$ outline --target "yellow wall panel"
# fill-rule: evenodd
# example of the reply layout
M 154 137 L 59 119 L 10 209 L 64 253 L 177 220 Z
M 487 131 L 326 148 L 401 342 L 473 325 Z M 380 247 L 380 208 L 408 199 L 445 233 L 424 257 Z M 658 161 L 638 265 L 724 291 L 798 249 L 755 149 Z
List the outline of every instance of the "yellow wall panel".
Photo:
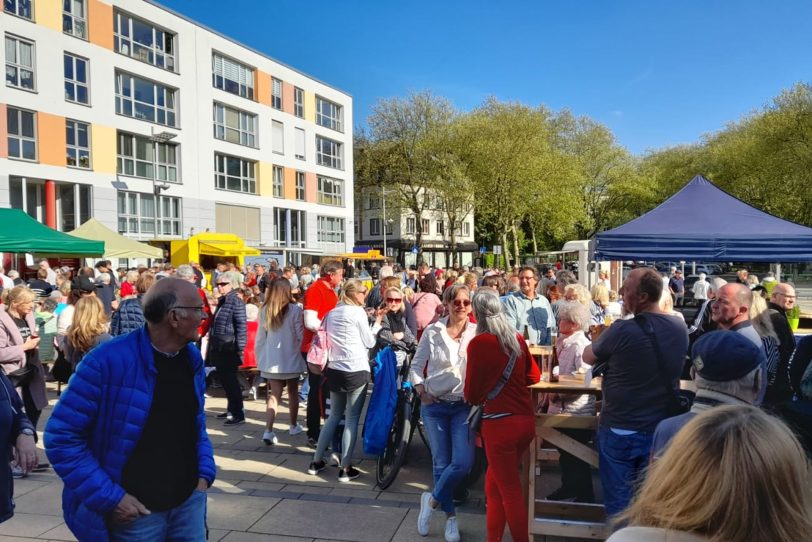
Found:
M 115 174 L 117 170 L 117 154 L 116 129 L 112 127 L 94 124 L 91 127 L 91 158 L 93 166 L 93 170 L 97 172 Z
M 37 134 L 39 159 L 39 163 L 64 167 L 67 165 L 66 152 L 66 121 L 64 117 L 38 112 L 37 115 Z
M 284 185 L 283 194 L 285 199 L 294 200 L 295 198 L 295 178 L 296 170 L 292 168 L 287 168 L 287 166 L 284 170 Z
M 315 122 L 315 94 L 311 92 L 305 91 L 305 99 L 304 106 L 305 120 L 312 122 Z
M 256 101 L 265 105 L 270 106 L 271 104 L 271 75 L 260 70 L 256 70 L 256 86 L 255 93 Z
M 273 193 L 273 164 L 263 162 L 259 162 L 258 173 L 259 176 L 258 181 L 258 192 L 260 196 L 272 197 Z
M 109 50 L 113 50 L 114 39 L 113 24 L 113 7 L 98 0 L 89 0 L 88 5 L 89 42 Z
M 8 151 L 7 126 L 7 109 L 6 104 L 0 104 L 0 158 L 8 158 Z
M 62 21 L 63 3 L 61 0 L 37 0 L 35 7 L 35 13 L 36 23 L 50 28 L 59 32 L 63 31 Z

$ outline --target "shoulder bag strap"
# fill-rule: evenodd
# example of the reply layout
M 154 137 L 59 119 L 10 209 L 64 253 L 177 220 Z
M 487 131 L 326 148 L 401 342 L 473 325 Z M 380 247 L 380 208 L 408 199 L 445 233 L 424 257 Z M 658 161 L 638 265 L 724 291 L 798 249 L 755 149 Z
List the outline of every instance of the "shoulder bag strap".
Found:
M 496 385 L 491 392 L 487 395 L 487 400 L 493 400 L 502 390 L 504 386 L 505 386 L 511 375 L 517 359 L 517 354 L 514 352 L 511 356 L 499 380 Z
M 634 316 L 634 321 L 639 325 L 641 329 L 649 338 L 654 348 L 658 371 L 662 383 L 671 402 L 675 404 L 678 403 L 675 392 L 668 379 L 662 359 L 660 349 L 653 326 L 649 320 L 642 314 L 639 314 Z

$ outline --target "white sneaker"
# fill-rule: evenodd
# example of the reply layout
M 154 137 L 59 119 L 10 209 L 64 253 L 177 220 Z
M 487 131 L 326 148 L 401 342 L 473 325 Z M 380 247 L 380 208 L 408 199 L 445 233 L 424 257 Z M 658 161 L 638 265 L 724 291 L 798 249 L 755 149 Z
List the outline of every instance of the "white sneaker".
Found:
M 262 439 L 266 445 L 274 445 L 278 444 L 278 439 L 273 431 L 264 431 Z
M 422 536 L 427 536 L 429 532 L 429 528 L 431 515 L 434 510 L 431 506 L 431 492 L 422 492 L 420 499 L 420 508 L 417 521 L 417 527 L 418 533 Z
M 295 425 L 290 427 L 289 432 L 290 436 L 295 436 L 300 434 L 304 432 L 305 429 L 299 424 L 298 423 Z
M 445 532 L 445 538 L 446 542 L 460 542 L 460 537 L 458 524 L 456 516 L 452 516 L 447 519 L 446 523 Z

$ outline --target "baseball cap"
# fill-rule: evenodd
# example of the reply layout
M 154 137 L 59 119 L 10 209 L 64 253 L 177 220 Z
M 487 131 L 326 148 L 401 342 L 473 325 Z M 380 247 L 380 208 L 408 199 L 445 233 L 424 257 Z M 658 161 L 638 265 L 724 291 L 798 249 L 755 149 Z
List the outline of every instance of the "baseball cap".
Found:
M 691 353 L 692 364 L 697 374 L 707 380 L 720 382 L 736 380 L 751 372 L 760 366 L 764 358 L 763 349 L 745 336 L 735 331 L 721 330 L 706 333 L 700 336 L 694 345 Z
M 71 282 L 71 290 L 79 290 L 87 292 L 94 292 L 96 288 L 95 284 L 88 276 L 81 275 L 74 278 Z

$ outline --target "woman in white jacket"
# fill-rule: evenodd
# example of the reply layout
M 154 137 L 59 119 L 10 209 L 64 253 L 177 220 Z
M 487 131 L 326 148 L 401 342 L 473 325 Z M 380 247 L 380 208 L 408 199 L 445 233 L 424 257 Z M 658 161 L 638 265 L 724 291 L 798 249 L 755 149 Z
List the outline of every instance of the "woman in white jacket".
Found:
M 359 419 L 362 411 L 370 378 L 369 351 L 376 343 L 376 335 L 381 327 L 381 321 L 387 309 L 377 309 L 375 323 L 371 328 L 364 305 L 368 290 L 360 280 L 350 279 L 343 284 L 337 306 L 326 315 L 322 324 L 327 334 L 328 363 L 325 371 L 326 385 L 330 392 L 330 414 L 320 434 L 313 460 L 308 469 L 309 474 L 316 475 L 326 467 L 323 457 L 343 414 L 345 423 L 342 439 L 339 482 L 348 482 L 361 474 L 350 463 L 357 436 Z
M 299 351 L 304 331 L 302 309 L 292 301 L 291 286 L 287 279 L 280 278 L 272 281 L 266 292 L 266 297 L 260 312 L 259 323 L 255 343 L 255 353 L 258 367 L 262 377 L 268 381 L 270 392 L 267 397 L 266 424 L 263 440 L 266 445 L 277 444 L 278 439 L 274 431 L 274 423 L 278 406 L 280 402 L 283 389 L 287 387 L 288 392 L 290 423 L 289 435 L 297 435 L 303 432 L 302 426 L 298 424 L 298 414 L 299 404 L 298 385 L 299 377 L 307 369 Z

